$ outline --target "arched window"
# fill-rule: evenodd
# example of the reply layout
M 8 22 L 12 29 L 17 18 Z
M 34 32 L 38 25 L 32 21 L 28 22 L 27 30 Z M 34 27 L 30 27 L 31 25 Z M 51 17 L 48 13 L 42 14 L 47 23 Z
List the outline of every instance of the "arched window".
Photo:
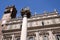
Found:
M 32 36 L 28 38 L 30 39 L 28 40 L 34 40 L 34 37 Z
M 17 40 L 20 40 L 20 38 L 17 38 Z
M 57 35 L 57 40 L 60 40 L 60 35 Z
M 46 35 L 44 35 L 43 38 L 43 40 L 48 40 L 48 36 Z
M 42 20 L 42 26 L 44 26 L 44 22 Z

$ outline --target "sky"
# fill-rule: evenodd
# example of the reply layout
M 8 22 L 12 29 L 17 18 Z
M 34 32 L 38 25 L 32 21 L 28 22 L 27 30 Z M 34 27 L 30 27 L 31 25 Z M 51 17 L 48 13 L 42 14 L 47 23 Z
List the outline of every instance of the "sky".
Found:
M 17 10 L 17 17 L 20 16 L 20 12 L 21 8 L 28 7 L 29 7 L 32 15 L 34 15 L 35 11 L 37 14 L 41 14 L 45 11 L 49 12 L 53 12 L 55 8 L 56 9 L 57 9 L 60 14 L 60 0 L 0 0 L 0 19 L 1 19 L 4 13 L 5 8 L 9 5 L 15 5 L 15 6 Z

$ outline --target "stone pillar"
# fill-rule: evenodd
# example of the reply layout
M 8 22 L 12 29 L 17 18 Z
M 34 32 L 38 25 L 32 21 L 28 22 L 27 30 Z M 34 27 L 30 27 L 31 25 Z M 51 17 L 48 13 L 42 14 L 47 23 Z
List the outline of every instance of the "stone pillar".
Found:
M 40 32 L 36 32 L 36 40 L 43 40 L 43 35 L 39 35 Z
M 43 40 L 43 35 L 40 35 L 40 40 Z
M 31 14 L 29 7 L 24 7 L 26 8 L 21 8 L 23 9 L 19 12 L 21 12 L 21 16 L 23 17 L 22 29 L 21 34 L 21 40 L 27 40 L 27 18 L 30 18 L 31 16 L 30 12 Z
M 4 40 L 2 35 L 1 40 Z
M 54 40 L 56 40 L 56 35 L 53 35 Z
M 53 35 L 52 31 L 48 31 L 49 35 L 49 40 L 56 40 L 54 35 Z
M 36 40 L 39 40 L 39 32 L 35 32 L 36 34 Z
M 15 38 L 13 34 L 12 36 L 12 40 L 15 40 Z
M 25 14 L 23 17 L 22 29 L 21 34 L 21 40 L 27 40 L 27 16 Z

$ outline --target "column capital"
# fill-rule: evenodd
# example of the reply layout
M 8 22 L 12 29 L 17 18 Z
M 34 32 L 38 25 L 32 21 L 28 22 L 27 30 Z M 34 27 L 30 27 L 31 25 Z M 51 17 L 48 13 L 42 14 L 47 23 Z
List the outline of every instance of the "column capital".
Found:
M 23 15 L 23 17 L 27 17 L 27 15 Z
M 54 31 L 47 31 L 48 33 L 52 33 Z
M 21 16 L 24 17 L 24 15 L 27 15 L 27 18 L 30 18 L 31 14 L 30 9 L 26 7 L 25 8 L 21 8 L 23 9 L 19 12 L 21 12 Z
M 39 33 L 39 31 L 34 32 L 37 33 Z
M 11 36 L 15 36 L 13 35 L 15 34 L 11 35 Z

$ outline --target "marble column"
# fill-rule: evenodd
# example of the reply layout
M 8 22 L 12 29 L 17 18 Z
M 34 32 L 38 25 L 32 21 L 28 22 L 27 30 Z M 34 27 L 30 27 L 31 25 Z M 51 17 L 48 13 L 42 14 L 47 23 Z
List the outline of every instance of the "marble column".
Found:
M 12 36 L 12 40 L 15 40 L 15 38 L 13 34 Z
M 27 15 L 24 15 L 23 18 L 22 28 L 21 35 L 21 40 L 27 40 Z
M 39 32 L 35 32 L 36 36 L 36 40 L 39 40 Z
M 4 40 L 2 35 L 1 40 Z
M 40 40 L 43 40 L 43 35 L 40 35 Z
M 53 35 L 52 31 L 48 31 L 49 35 L 49 40 L 56 40 L 54 35 Z
M 36 36 L 36 40 L 43 40 L 43 35 L 39 35 L 40 32 L 35 32 Z

